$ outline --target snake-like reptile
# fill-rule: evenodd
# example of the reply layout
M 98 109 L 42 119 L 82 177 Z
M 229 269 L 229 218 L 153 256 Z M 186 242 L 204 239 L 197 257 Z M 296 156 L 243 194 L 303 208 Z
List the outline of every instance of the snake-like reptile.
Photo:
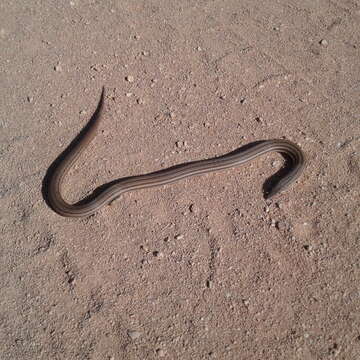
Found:
M 84 201 L 74 204 L 70 204 L 64 200 L 61 190 L 61 186 L 66 175 L 83 150 L 88 146 L 96 134 L 99 124 L 104 101 L 104 88 L 103 88 L 98 106 L 91 121 L 75 145 L 58 162 L 50 175 L 47 192 L 47 202 L 54 211 L 60 215 L 67 217 L 84 217 L 92 214 L 111 202 L 125 192 L 168 184 L 192 176 L 229 168 L 241 165 L 268 152 L 278 152 L 286 156 L 289 161 L 290 169 L 282 178 L 278 180 L 266 195 L 266 199 L 278 193 L 297 180 L 304 168 L 305 160 L 302 150 L 295 144 L 287 140 L 277 139 L 258 142 L 244 150 L 240 149 L 218 157 L 185 163 L 148 174 L 125 178 L 114 181 L 88 201 Z

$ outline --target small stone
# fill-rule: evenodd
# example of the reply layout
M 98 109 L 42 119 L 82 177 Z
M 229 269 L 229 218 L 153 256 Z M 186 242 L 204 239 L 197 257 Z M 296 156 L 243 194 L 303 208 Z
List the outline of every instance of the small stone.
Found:
M 139 338 L 141 335 L 142 334 L 138 331 L 134 330 L 128 330 L 127 332 L 128 336 L 132 339 L 130 340 L 135 340 Z
M 207 280 L 206 283 L 206 287 L 210 289 L 213 287 L 213 282 L 211 280 Z
M 81 115 L 85 115 L 86 114 L 86 110 L 80 110 L 79 114 Z
M 181 141 L 177 141 L 175 144 L 177 148 L 181 148 L 183 144 L 183 142 Z
M 169 115 L 171 119 L 172 117 L 172 119 L 176 117 L 175 113 L 174 112 L 170 112 Z
M 190 212 L 195 213 L 195 214 L 199 212 L 199 211 L 198 207 L 194 204 L 191 204 L 189 207 Z
M 321 39 L 319 43 L 321 43 L 319 44 L 325 47 L 328 46 L 328 41 L 325 39 L 322 39 L 322 41 Z
M 199 45 L 196 49 L 198 51 L 202 51 L 202 49 Z
M 150 251 L 149 250 L 147 246 L 145 245 L 140 245 L 140 249 L 146 252 Z
M 132 75 L 128 75 L 125 79 L 127 79 L 125 80 L 131 83 L 135 82 L 134 81 L 134 77 Z
M 261 116 L 257 116 L 255 119 L 258 123 L 262 123 L 263 122 L 263 118 Z
M 140 38 L 140 36 L 139 35 L 135 35 L 134 38 L 135 40 L 139 40 Z
M 224 100 L 226 97 L 226 95 L 224 94 L 222 94 L 218 97 L 222 100 Z
M 163 253 L 159 251 L 153 251 L 153 256 L 156 257 L 162 258 L 163 257 Z
M 161 357 L 165 356 L 165 351 L 162 349 L 157 349 L 156 352 L 159 357 Z
M 29 96 L 28 95 L 27 100 L 30 104 L 31 103 L 33 102 L 33 97 Z
M 274 29 L 272 30 L 276 31 L 280 31 L 280 27 L 276 26 L 272 28 Z
M 60 64 L 57 64 L 54 68 L 55 71 L 60 72 L 62 71 L 62 66 L 61 68 Z
M 184 238 L 184 235 L 180 234 L 178 234 L 174 237 L 176 241 L 177 240 L 180 240 Z
M 129 92 L 129 93 L 124 94 L 127 96 L 125 97 L 131 97 L 133 94 Z
M 148 56 L 149 54 L 149 52 L 147 51 L 142 51 L 142 55 L 144 56 Z
M 242 104 L 246 103 L 246 98 L 241 98 L 240 101 L 241 105 Z
M 250 302 L 248 301 L 250 300 L 244 299 L 243 302 L 244 305 L 247 306 L 248 306 Z

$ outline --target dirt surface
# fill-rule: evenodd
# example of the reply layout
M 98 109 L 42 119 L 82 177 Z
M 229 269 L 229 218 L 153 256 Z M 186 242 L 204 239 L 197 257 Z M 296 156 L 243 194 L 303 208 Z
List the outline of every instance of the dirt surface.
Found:
M 1 196 L 0 354 L 1 360 L 30 359 L 360 359 L 359 215 L 360 193 L 360 122 L 359 113 L 360 75 L 360 2 L 348 0 L 210 1 L 181 0 L 175 1 L 0 1 L 0 78 Z M 120 177 L 146 173 L 180 163 L 220 155 L 257 140 L 283 137 L 299 144 L 306 154 L 309 163 L 300 181 L 270 201 L 264 201 L 262 190 L 263 181 L 282 167 L 283 159 L 277 154 L 264 156 L 243 167 L 188 179 L 172 185 L 126 194 L 93 216 L 81 219 L 63 218 L 52 211 L 43 199 L 41 188 L 47 169 L 87 122 L 95 109 L 103 84 L 106 89 L 105 110 L 99 133 L 67 178 L 63 188 L 68 200 L 77 201 L 104 183 Z

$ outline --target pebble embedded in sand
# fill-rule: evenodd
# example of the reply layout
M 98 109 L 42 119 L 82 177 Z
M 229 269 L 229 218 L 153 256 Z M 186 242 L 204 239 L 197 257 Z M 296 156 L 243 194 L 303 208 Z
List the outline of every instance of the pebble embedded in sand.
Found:
M 132 75 L 128 75 L 127 77 L 126 75 L 126 79 L 125 77 L 126 81 L 127 81 L 131 83 L 135 82 L 134 81 L 134 77 Z
M 132 339 L 130 340 L 135 340 L 139 338 L 141 335 L 142 334 L 138 331 L 134 330 L 128 330 L 127 332 L 128 336 Z
M 159 357 L 164 357 L 165 355 L 165 351 L 162 349 L 157 349 L 156 352 Z
M 320 45 L 324 46 L 324 47 L 328 46 L 328 41 L 326 39 L 322 39 L 321 41 L 320 39 Z
M 164 256 L 162 252 L 155 250 L 157 251 L 153 251 L 153 253 L 152 253 L 154 257 L 157 257 L 162 258 Z
M 191 204 L 189 207 L 190 212 L 195 214 L 199 212 L 199 211 L 198 207 L 194 204 Z

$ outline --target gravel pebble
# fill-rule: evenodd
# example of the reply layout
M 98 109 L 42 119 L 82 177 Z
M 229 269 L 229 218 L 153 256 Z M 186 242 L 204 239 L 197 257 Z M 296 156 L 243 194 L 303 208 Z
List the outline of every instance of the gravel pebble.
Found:
M 184 238 L 184 235 L 180 234 L 178 234 L 174 237 L 176 240 L 180 240 Z
M 320 40 L 320 45 L 324 46 L 324 47 L 328 46 L 328 41 L 324 39 Z
M 191 212 L 195 214 L 199 212 L 199 211 L 198 207 L 194 204 L 191 204 L 189 207 L 190 212 Z
M 146 252 L 150 251 L 149 250 L 147 246 L 143 245 L 142 246 L 141 244 L 140 249 Z
M 273 227 L 277 227 L 277 221 L 273 219 L 271 221 L 271 226 Z
M 142 334 L 138 331 L 134 330 L 128 330 L 127 333 L 129 337 L 133 340 L 134 340 L 138 339 L 141 335 Z
M 162 349 L 157 349 L 156 352 L 159 357 L 161 357 L 165 356 L 165 351 Z
M 162 258 L 163 257 L 163 253 L 159 251 L 153 251 L 153 256 L 156 257 Z
M 134 77 L 132 75 L 128 75 L 127 77 L 126 75 L 126 79 L 125 77 L 126 81 L 127 81 L 131 83 L 135 82 L 134 81 Z
M 57 64 L 54 68 L 55 71 L 60 72 L 62 71 L 62 66 L 61 68 L 60 64 Z

